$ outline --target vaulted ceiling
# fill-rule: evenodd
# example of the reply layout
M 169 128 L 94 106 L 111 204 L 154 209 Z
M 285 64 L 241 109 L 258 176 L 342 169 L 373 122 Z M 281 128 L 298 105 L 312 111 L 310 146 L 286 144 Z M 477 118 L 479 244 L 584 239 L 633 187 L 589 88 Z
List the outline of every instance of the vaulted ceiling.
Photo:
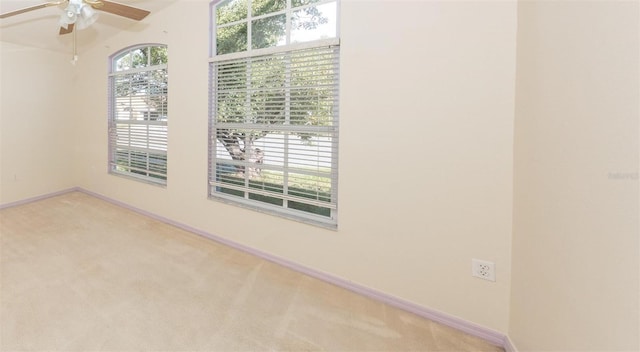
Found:
M 72 51 L 73 43 L 73 34 L 59 35 L 59 19 L 66 5 L 60 5 L 43 8 L 3 19 L 0 19 L 0 41 L 32 47 L 66 53 Z M 109 38 L 123 31 L 139 31 L 144 30 L 145 24 L 153 20 L 153 15 L 176 2 L 178 0 L 118 0 L 117 2 L 151 11 L 151 14 L 140 22 L 109 13 L 99 11 L 99 17 L 96 22 L 86 29 L 77 32 L 78 45 L 86 49 L 98 43 L 104 42 Z M 0 13 L 5 13 L 27 7 L 39 5 L 48 2 L 41 0 L 0 0 Z

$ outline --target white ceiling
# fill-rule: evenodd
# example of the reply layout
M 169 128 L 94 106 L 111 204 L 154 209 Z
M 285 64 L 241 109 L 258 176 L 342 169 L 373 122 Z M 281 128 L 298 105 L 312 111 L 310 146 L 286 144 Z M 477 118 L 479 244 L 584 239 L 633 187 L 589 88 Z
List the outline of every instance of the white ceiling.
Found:
M 62 35 L 58 34 L 59 29 L 58 20 L 65 6 L 61 5 L 40 9 L 6 18 L 0 20 L 0 40 L 6 42 L 67 53 L 72 51 L 73 43 L 73 34 Z M 100 15 L 96 22 L 88 28 L 77 33 L 78 46 L 88 47 L 95 43 L 100 43 L 122 31 L 133 30 L 133 26 L 139 22 L 130 19 L 100 11 Z M 119 0 L 117 2 L 151 11 L 151 14 L 141 21 L 142 26 L 152 20 L 155 13 L 167 7 L 177 1 L 161 0 Z M 31 6 L 42 4 L 49 1 L 37 0 L 0 0 L 0 14 Z M 136 30 L 142 30 L 139 25 Z

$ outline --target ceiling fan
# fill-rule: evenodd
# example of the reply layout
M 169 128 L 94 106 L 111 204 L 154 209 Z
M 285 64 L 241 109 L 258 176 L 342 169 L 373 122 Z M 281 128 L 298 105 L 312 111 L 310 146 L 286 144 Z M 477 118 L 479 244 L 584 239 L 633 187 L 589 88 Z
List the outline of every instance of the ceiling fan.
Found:
M 81 30 L 87 28 L 96 21 L 98 14 L 95 10 L 97 10 L 121 16 L 134 20 L 140 21 L 150 14 L 149 11 L 115 2 L 103 0 L 62 0 L 60 1 L 53 1 L 40 4 L 5 13 L 0 15 L 0 19 L 48 7 L 64 5 L 66 6 L 60 17 L 59 22 L 60 27 L 59 34 L 62 35 L 73 32 L 74 28 Z

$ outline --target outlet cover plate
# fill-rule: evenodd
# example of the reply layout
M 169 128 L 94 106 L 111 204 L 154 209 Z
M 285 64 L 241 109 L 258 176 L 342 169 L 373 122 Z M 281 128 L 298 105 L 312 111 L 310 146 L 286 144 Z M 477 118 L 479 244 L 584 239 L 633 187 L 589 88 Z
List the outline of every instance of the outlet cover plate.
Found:
M 472 259 L 472 276 L 480 278 L 486 280 L 496 282 L 495 269 L 495 263 L 487 261 L 476 259 Z

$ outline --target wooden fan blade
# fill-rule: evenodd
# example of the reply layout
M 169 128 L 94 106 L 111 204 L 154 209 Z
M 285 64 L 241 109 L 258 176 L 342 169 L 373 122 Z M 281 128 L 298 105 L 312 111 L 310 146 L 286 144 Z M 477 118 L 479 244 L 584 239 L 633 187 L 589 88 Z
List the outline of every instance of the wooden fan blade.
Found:
M 0 19 L 3 18 L 9 17 L 20 14 L 48 7 L 60 5 L 67 2 L 67 0 L 64 1 L 50 2 L 49 2 L 17 10 L 2 14 L 0 14 Z
M 139 21 L 143 19 L 150 14 L 150 11 L 110 1 L 100 0 L 96 5 L 92 5 L 95 9 L 110 13 L 121 16 L 131 19 Z
M 68 34 L 72 32 L 73 32 L 74 28 L 74 24 L 72 23 L 71 25 L 70 23 L 66 29 L 64 27 L 60 27 L 59 34 L 61 35 Z

